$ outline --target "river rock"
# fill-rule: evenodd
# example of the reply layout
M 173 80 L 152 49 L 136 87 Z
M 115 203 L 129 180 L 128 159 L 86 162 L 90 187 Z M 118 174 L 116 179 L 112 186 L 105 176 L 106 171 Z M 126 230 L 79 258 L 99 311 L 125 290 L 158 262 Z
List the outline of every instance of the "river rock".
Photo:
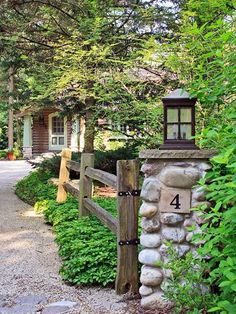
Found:
M 200 175 L 199 171 L 195 168 L 191 167 L 185 168 L 174 166 L 168 166 L 162 170 L 159 177 L 160 177 L 161 182 L 170 187 L 181 188 L 191 188 L 198 180 L 200 176 Z
M 158 204 L 156 203 L 148 203 L 144 201 L 140 208 L 139 212 L 142 217 L 145 217 L 150 218 L 154 216 L 158 210 Z
M 33 306 L 47 301 L 47 298 L 41 295 L 37 295 L 29 294 L 31 295 L 22 296 L 18 296 L 15 300 L 16 303 L 32 305 Z
M 193 200 L 191 204 L 192 209 L 193 208 L 197 208 L 198 207 L 203 206 L 203 209 L 210 208 L 211 204 L 211 203 L 206 201 L 202 202 L 198 202 Z
M 149 248 L 153 248 L 158 247 L 161 243 L 161 238 L 159 234 L 152 233 L 150 234 L 142 234 L 140 238 L 140 244 L 145 247 Z
M 177 161 L 179 162 L 175 162 L 170 165 L 174 166 L 183 167 L 185 168 L 190 167 L 194 167 L 197 165 L 193 162 L 181 162 Z
M 155 286 L 160 285 L 163 279 L 163 275 L 161 271 L 159 269 L 151 267 L 145 266 L 142 270 L 140 280 L 141 283 L 145 285 L 151 286 Z
M 161 289 L 148 296 L 142 298 L 141 301 L 141 306 L 144 308 L 159 309 L 165 306 L 166 302 L 164 299 L 164 294 L 162 290 Z
M 163 269 L 163 273 L 166 279 L 167 278 L 172 278 L 173 274 L 173 271 L 171 269 L 165 268 Z
M 61 301 L 60 301 L 48 304 L 44 309 L 42 313 L 43 314 L 55 314 L 64 313 L 66 312 L 77 305 L 77 302 L 67 301 L 68 300 L 63 300 Z
M 161 187 L 160 183 L 158 179 L 152 177 L 152 178 L 149 177 L 144 180 L 143 186 L 141 191 L 141 195 L 140 195 L 142 199 L 148 202 L 158 202 L 160 197 L 160 187 Z
M 164 227 L 162 230 L 162 234 L 165 239 L 171 241 L 178 243 L 180 243 L 184 241 L 185 237 L 185 233 L 184 229 L 179 228 L 175 227 Z
M 186 244 L 182 244 L 184 245 L 174 245 L 173 247 L 178 255 L 180 257 L 184 256 L 190 249 L 190 246 Z M 170 248 L 164 244 L 162 244 L 159 249 L 159 251 L 163 257 L 169 257 L 169 253 L 168 253 Z
M 186 236 L 186 240 L 187 242 L 191 242 L 193 235 L 194 235 L 193 232 L 189 232 Z
M 205 192 L 203 188 L 204 187 L 197 187 L 193 189 L 192 195 L 192 199 L 195 201 L 204 201 L 205 199 Z
M 41 313 L 44 314 L 62 314 L 67 313 L 70 308 L 66 306 L 58 306 L 54 305 L 56 306 L 46 306 Z M 30 313 L 32 313 L 31 311 Z
M 144 163 L 141 168 L 141 172 L 143 172 L 147 177 L 149 176 L 158 174 L 162 169 L 164 167 L 164 163 L 162 162 L 158 163 Z
M 139 259 L 140 263 L 150 266 L 158 267 L 157 266 L 159 262 L 160 264 L 161 258 L 161 257 L 157 250 L 151 249 L 143 249 L 139 254 Z
M 187 234 L 186 237 L 186 241 L 188 242 L 192 242 L 192 240 L 193 236 L 197 234 L 201 234 L 202 232 L 199 226 L 195 224 L 195 229 Z M 196 243 L 197 245 L 197 240 Z
M 186 218 L 183 224 L 184 227 L 187 228 L 191 227 L 195 225 L 195 221 L 193 219 L 189 218 L 187 220 Z
M 168 252 L 170 248 L 166 245 L 164 244 L 162 244 L 159 249 L 159 251 L 161 254 L 161 256 L 166 257 L 168 256 Z
M 141 296 L 147 296 L 153 293 L 153 289 L 150 287 L 143 285 L 139 288 L 139 292 Z
M 160 229 L 160 223 L 158 217 L 155 217 L 151 219 L 149 219 L 145 217 L 143 218 L 142 218 L 141 222 L 141 226 L 144 231 L 149 233 L 156 232 Z
M 31 305 L 27 304 L 17 304 L 17 305 L 10 307 L 5 307 L 5 306 L 0 308 L 0 313 L 3 314 L 20 314 L 35 313 L 35 307 Z
M 182 244 L 184 245 L 178 245 L 176 246 L 176 250 L 178 254 L 179 257 L 181 257 L 185 255 L 186 253 L 190 251 L 190 246 L 186 244 Z
M 201 225 L 207 222 L 208 220 L 209 219 L 205 219 L 203 216 L 203 213 L 201 211 L 197 211 L 193 213 L 193 217 L 192 217 L 195 222 L 199 225 Z
M 184 216 L 179 214 L 171 213 L 165 213 L 160 215 L 160 219 L 163 224 L 172 225 L 178 224 L 179 223 L 183 221 L 184 220 Z
M 202 163 L 199 164 L 198 167 L 200 170 L 208 171 L 209 170 L 213 167 L 212 166 L 211 164 L 202 162 Z

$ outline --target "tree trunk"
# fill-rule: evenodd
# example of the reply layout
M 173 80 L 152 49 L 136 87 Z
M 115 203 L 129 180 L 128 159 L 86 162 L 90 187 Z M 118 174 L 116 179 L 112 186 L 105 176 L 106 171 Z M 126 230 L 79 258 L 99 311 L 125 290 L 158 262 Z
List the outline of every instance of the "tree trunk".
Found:
M 93 153 L 94 151 L 94 145 L 95 131 L 95 127 L 93 121 L 93 114 L 89 109 L 86 113 L 85 118 L 85 123 L 84 144 L 84 153 Z
M 8 113 L 8 149 L 12 149 L 13 147 L 13 109 L 13 101 L 14 83 L 14 71 L 13 67 L 10 67 L 8 72 L 9 76 L 9 81 L 8 86 L 9 94 L 10 94 L 8 102 L 9 106 Z
M 87 108 L 85 116 L 85 122 L 84 145 L 84 153 L 92 153 L 94 152 L 94 148 L 95 130 L 95 122 L 94 120 L 92 107 L 95 105 L 95 99 L 91 97 L 86 100 L 86 108 Z

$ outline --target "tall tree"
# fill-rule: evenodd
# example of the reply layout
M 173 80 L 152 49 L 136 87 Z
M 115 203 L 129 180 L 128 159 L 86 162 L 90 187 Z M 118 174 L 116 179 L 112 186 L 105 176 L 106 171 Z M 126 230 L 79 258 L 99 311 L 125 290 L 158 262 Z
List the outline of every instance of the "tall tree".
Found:
M 8 71 L 9 77 L 8 89 L 9 91 L 9 100 L 8 105 L 9 103 L 8 112 L 8 148 L 9 150 L 13 149 L 14 140 L 13 139 L 13 105 L 14 101 L 13 97 L 14 89 L 14 70 L 13 66 L 11 66 Z
M 184 1 L 172 1 L 172 6 L 166 7 L 162 1 L 119 1 L 111 0 L 77 1 L 71 0 L 67 1 L 29 0 L 5 0 L 2 12 L 3 19 L 1 29 L 8 44 L 14 41 L 15 47 L 25 62 L 25 67 L 21 72 L 22 90 L 26 91 L 30 84 L 31 90 L 30 97 L 34 100 L 58 102 L 66 113 L 76 111 L 85 116 L 87 125 L 85 150 L 93 151 L 94 126 L 98 116 L 109 118 L 115 122 L 130 124 L 135 138 L 139 133 L 145 137 L 156 134 L 160 131 L 160 108 L 156 107 L 157 97 L 163 93 L 166 87 L 174 82 L 175 77 L 165 69 L 162 63 L 151 64 L 148 57 L 152 52 L 150 48 L 153 41 L 161 42 L 165 38 L 169 38 L 178 27 L 176 22 L 179 14 L 179 6 Z M 8 25 L 13 20 L 15 25 L 9 29 Z

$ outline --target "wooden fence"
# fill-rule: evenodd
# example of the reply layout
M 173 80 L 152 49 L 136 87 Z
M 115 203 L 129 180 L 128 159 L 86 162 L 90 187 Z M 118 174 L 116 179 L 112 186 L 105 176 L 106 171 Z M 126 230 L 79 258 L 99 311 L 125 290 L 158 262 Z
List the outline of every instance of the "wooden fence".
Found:
M 138 239 L 138 222 L 139 192 L 139 164 L 138 160 L 121 160 L 117 161 L 117 176 L 98 169 L 94 169 L 94 154 L 85 153 L 81 155 L 81 163 L 71 161 L 71 153 L 70 149 L 63 149 L 61 157 L 61 163 L 57 198 L 57 202 L 66 202 L 67 192 L 77 197 L 79 204 L 79 217 L 87 215 L 91 213 L 95 215 L 98 219 L 116 235 L 117 239 L 117 266 L 116 289 L 116 294 L 123 294 L 129 292 L 138 293 L 138 265 L 137 252 L 139 240 Z M 117 206 L 118 218 L 114 217 L 107 211 L 92 200 L 93 192 L 93 180 L 96 180 L 117 190 Z M 79 185 L 71 182 L 69 179 L 70 175 L 70 169 L 80 173 Z

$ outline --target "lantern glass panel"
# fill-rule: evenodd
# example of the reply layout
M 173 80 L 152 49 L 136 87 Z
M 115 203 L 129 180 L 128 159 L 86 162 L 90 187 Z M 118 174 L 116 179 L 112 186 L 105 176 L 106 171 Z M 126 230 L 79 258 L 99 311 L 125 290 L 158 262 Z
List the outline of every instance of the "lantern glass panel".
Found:
M 176 108 L 177 109 L 173 108 L 168 108 L 167 111 L 167 122 L 174 123 L 178 122 L 178 109 Z
M 189 140 L 191 138 L 192 134 L 192 128 L 191 124 L 181 124 L 180 127 L 180 138 L 183 140 Z
M 168 124 L 167 127 L 167 139 L 178 139 L 178 124 Z
M 189 123 L 191 122 L 192 116 L 191 117 L 192 109 L 190 108 L 181 108 L 180 111 L 180 119 L 181 123 L 185 123 L 183 122 Z

